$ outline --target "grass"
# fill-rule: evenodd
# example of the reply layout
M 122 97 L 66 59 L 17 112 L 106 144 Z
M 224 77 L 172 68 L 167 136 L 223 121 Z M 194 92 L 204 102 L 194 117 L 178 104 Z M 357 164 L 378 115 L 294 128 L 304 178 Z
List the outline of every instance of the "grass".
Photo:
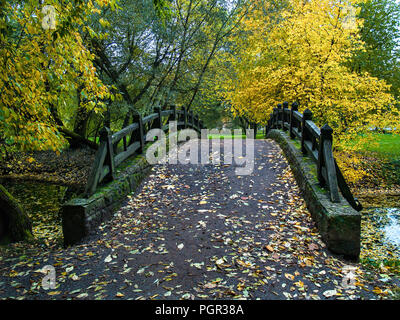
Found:
M 230 138 L 230 137 L 233 139 L 246 139 L 246 135 L 245 134 L 239 135 L 223 135 L 213 134 L 209 134 L 208 137 L 210 139 L 217 139 Z M 256 139 L 263 139 L 265 138 L 265 134 L 261 132 L 260 132 L 258 133 L 257 134 Z
M 376 133 L 375 133 L 373 134 L 374 140 L 373 138 L 374 143 L 369 143 L 364 145 L 362 151 L 366 153 L 373 153 L 383 158 L 387 158 L 392 160 L 395 159 L 400 159 L 400 135 Z M 358 141 L 351 141 L 352 145 Z
M 384 133 L 371 132 L 372 138 L 367 142 L 362 141 L 363 137 L 360 135 L 358 139 L 349 140 L 346 145 L 349 147 L 359 144 L 358 152 L 354 152 L 352 156 L 356 156 L 360 161 L 353 165 L 348 163 L 346 164 L 341 164 L 350 170 L 358 170 L 360 169 L 365 172 L 363 178 L 353 182 L 357 185 L 358 182 L 362 183 L 359 186 L 364 188 L 368 186 L 374 188 L 381 186 L 391 187 L 400 185 L 400 134 Z M 344 156 L 351 156 L 352 151 L 347 155 L 345 151 Z

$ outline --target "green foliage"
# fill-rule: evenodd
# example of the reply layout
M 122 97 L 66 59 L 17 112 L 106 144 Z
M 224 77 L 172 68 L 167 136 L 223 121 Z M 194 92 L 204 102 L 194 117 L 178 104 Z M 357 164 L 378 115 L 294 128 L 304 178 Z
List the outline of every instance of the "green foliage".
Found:
M 370 0 L 357 4 L 361 9 L 358 17 L 364 21 L 360 31 L 361 40 L 366 44 L 364 50 L 356 50 L 351 65 L 354 70 L 359 73 L 367 72 L 374 76 L 385 80 L 388 84 L 392 85 L 391 91 L 397 97 L 399 97 L 400 91 L 400 71 L 398 63 L 400 56 L 400 48 L 399 44 L 400 36 L 400 6 L 397 2 L 390 0 Z

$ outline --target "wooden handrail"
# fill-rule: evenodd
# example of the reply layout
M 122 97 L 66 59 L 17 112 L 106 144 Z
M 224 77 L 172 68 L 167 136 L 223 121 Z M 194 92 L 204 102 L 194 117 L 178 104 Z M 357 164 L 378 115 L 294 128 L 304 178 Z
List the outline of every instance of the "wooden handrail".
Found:
M 185 107 L 180 110 L 176 110 L 176 106 L 172 106 L 169 110 L 163 110 L 159 107 L 154 108 L 155 112 L 144 117 L 138 114 L 133 116 L 133 123 L 119 131 L 113 134 L 109 128 L 104 127 L 100 132 L 100 145 L 96 154 L 88 179 L 85 190 L 85 196 L 89 197 L 95 193 L 98 186 L 101 182 L 115 180 L 115 168 L 134 154 L 142 154 L 146 141 L 146 130 L 153 129 L 161 129 L 165 131 L 169 129 L 168 121 L 177 121 L 180 129 L 191 127 L 199 132 L 203 128 L 203 124 L 197 116 L 193 115 L 192 111 L 188 112 Z M 123 139 L 123 150 L 118 150 L 118 144 Z
M 362 205 L 353 195 L 340 169 L 337 164 L 333 154 L 333 130 L 326 124 L 320 128 L 312 121 L 312 112 L 307 109 L 301 114 L 298 110 L 298 104 L 294 102 L 291 109 L 288 108 L 289 104 L 286 102 L 273 109 L 266 127 L 266 136 L 271 129 L 280 129 L 288 131 L 291 139 L 299 139 L 301 143 L 301 149 L 304 155 L 308 155 L 317 165 L 317 170 L 318 180 L 321 187 L 328 189 L 331 201 L 335 203 L 340 202 L 340 197 L 339 190 L 342 195 L 355 210 L 362 211 Z

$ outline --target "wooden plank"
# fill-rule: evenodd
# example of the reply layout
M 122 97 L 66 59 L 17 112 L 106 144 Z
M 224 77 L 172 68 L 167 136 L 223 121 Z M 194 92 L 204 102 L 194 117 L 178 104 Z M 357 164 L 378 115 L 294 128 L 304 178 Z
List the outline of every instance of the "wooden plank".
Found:
M 304 143 L 305 149 L 306 147 L 307 152 L 311 157 L 311 158 L 316 164 L 318 161 L 318 152 L 317 150 L 313 150 L 312 143 L 311 141 L 307 140 L 305 140 Z
M 177 113 L 176 106 L 172 106 L 172 112 L 173 112 L 171 117 L 171 121 L 178 121 L 178 117 Z
M 307 120 L 305 123 L 307 128 L 308 128 L 310 133 L 316 138 L 319 139 L 321 134 L 320 130 L 316 124 L 312 121 L 311 120 Z
M 144 128 L 141 115 L 137 113 L 133 115 L 133 120 L 138 123 L 138 127 L 137 130 L 133 131 L 131 137 L 130 141 L 130 145 L 131 145 L 136 142 L 140 142 L 140 146 L 139 153 L 142 153 L 144 149 L 145 142 L 144 137 Z
M 162 116 L 166 116 L 173 115 L 174 111 L 172 110 L 165 110 L 161 112 Z
M 136 122 L 124 128 L 116 133 L 112 135 L 112 142 L 113 144 L 117 143 L 124 137 L 132 133 L 133 131 L 138 129 L 139 128 L 139 124 Z
M 305 141 L 309 139 L 308 129 L 307 128 L 305 124 L 307 120 L 312 120 L 312 112 L 308 109 L 306 109 L 303 113 L 301 129 L 302 134 L 301 137 L 301 149 L 304 155 L 305 154 L 307 153 L 307 151 L 305 147 Z
M 114 180 L 115 178 L 114 152 L 114 147 L 113 147 L 111 131 L 110 129 L 105 127 L 100 132 L 100 141 L 105 141 L 107 144 L 107 151 L 105 160 L 105 164 L 109 166 L 110 170 L 109 171 L 109 180 Z M 103 180 L 101 177 L 99 181 Z M 126 139 L 126 136 L 123 138 Z
M 100 145 L 95 157 L 95 158 L 85 189 L 85 195 L 89 197 L 95 193 L 100 177 L 107 152 L 107 142 L 103 141 Z
M 124 161 L 131 156 L 138 150 L 140 149 L 140 142 L 138 141 L 129 146 L 126 151 L 122 152 L 116 156 L 115 156 L 114 160 L 114 164 L 116 167 L 118 166 Z
M 355 198 L 354 197 L 342 173 L 335 160 L 335 164 L 336 174 L 338 182 L 339 188 L 343 196 L 355 210 L 360 211 L 363 209 L 363 208 L 360 202 Z
M 293 132 L 293 129 L 298 127 L 298 123 L 294 117 L 293 113 L 298 111 L 298 104 L 299 103 L 296 102 L 292 103 L 292 107 L 290 111 L 289 126 L 289 131 L 290 137 L 291 139 L 295 139 L 296 136 L 295 135 Z
M 145 124 L 158 118 L 158 114 L 156 113 L 152 113 L 154 114 L 151 114 L 143 118 L 142 122 L 144 123 L 142 124 Z
M 154 121 L 152 125 L 152 129 L 158 129 L 162 128 L 163 119 L 162 116 L 162 111 L 160 107 L 155 107 L 154 109 L 158 116 L 156 120 Z
M 299 122 L 301 123 L 302 121 L 303 116 L 302 115 L 300 112 L 296 111 L 294 111 L 293 114 L 294 118 Z
M 328 140 L 324 140 L 326 141 L 323 141 L 323 149 L 324 163 L 326 168 L 327 176 L 327 183 L 330 193 L 331 201 L 335 203 L 339 203 L 340 201 L 339 190 L 337 179 L 335 163 L 332 150 L 332 141 Z
M 184 128 L 187 128 L 188 119 L 188 115 L 187 110 L 188 109 L 184 108 L 184 113 L 183 118 L 184 124 Z

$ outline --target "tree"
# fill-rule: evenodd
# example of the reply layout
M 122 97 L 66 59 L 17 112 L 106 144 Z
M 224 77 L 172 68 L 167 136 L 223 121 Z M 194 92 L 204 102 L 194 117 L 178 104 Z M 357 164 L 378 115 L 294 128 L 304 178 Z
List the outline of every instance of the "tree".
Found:
M 83 108 L 101 108 L 102 100 L 110 97 L 109 89 L 100 81 L 93 65 L 93 56 L 83 43 L 79 30 L 86 29 L 95 37 L 100 35 L 95 34 L 86 23 L 89 15 L 101 12 L 98 8 L 108 5 L 114 5 L 113 0 L 83 1 L 73 1 L 66 4 L 62 1 L 48 1 L 47 6 L 38 5 L 38 1 L 29 0 L 23 1 L 0 1 L 0 138 L 7 148 L 11 146 L 18 150 L 34 150 L 47 149 L 60 150 L 65 141 L 59 130 L 66 132 L 58 112 L 58 105 L 70 103 L 72 94 L 80 87 L 80 95 L 85 98 Z M 12 240 L 18 241 L 31 237 L 31 224 L 28 217 L 4 188 L 0 185 L 0 222 Z
M 232 6 L 228 8 L 227 1 L 215 0 L 210 1 L 200 0 L 178 0 L 168 2 L 167 9 L 168 14 L 161 18 L 156 6 L 156 10 L 151 0 L 121 1 L 122 10 L 114 11 L 104 10 L 103 19 L 114 22 L 110 25 L 100 25 L 93 20 L 93 27 L 109 34 L 107 38 L 90 40 L 89 46 L 96 57 L 95 62 L 104 83 L 115 86 L 115 92 L 120 94 L 124 101 L 109 101 L 105 119 L 114 119 L 112 128 L 116 129 L 128 123 L 132 112 L 148 113 L 156 104 L 164 106 L 174 104 L 181 106 L 202 108 L 203 99 L 199 96 L 203 94 L 206 82 L 214 76 L 211 71 L 214 59 L 224 45 L 231 31 L 236 28 L 240 19 L 239 13 L 244 13 L 238 9 L 246 5 L 242 0 L 232 2 Z M 217 86 L 215 79 L 211 82 Z M 218 100 L 215 105 L 221 105 Z
M 30 220 L 26 214 L 17 202 L 6 190 L 1 184 L 0 187 L 0 241 L 7 239 L 11 241 L 17 241 L 28 240 L 32 238 L 32 226 Z
M 25 0 L 27 1 L 1 1 L 0 13 L 0 129 L 7 145 L 12 146 L 20 150 L 47 149 L 59 150 L 65 142 L 58 129 L 63 124 L 57 112 L 57 107 L 61 104 L 71 103 L 71 98 L 78 87 L 82 88 L 81 94 L 85 99 L 84 106 L 88 108 L 101 108 L 102 100 L 110 96 L 108 88 L 104 86 L 98 77 L 92 62 L 93 56 L 85 46 L 79 32 L 80 29 L 91 30 L 87 23 L 89 16 L 100 12 L 99 8 L 114 4 L 113 0 L 83 1 L 73 1 L 66 4 L 61 1 L 47 1 L 51 7 L 38 6 L 37 1 Z
M 315 121 L 320 125 L 327 123 L 333 128 L 336 135 L 336 141 L 340 144 L 360 132 L 368 133 L 370 127 L 381 127 L 385 126 L 398 127 L 399 114 L 393 105 L 394 100 L 389 91 L 390 87 L 384 80 L 380 80 L 367 73 L 355 73 L 346 64 L 352 55 L 354 48 L 362 49 L 364 45 L 356 28 L 363 22 L 355 18 L 353 28 L 345 24 L 349 11 L 342 0 L 305 1 L 299 0 L 290 0 L 284 7 L 275 8 L 273 2 L 256 1 L 252 10 L 241 26 L 243 32 L 233 39 L 237 51 L 230 57 L 233 68 L 232 72 L 224 81 L 226 88 L 224 96 L 234 107 L 233 111 L 238 115 L 249 115 L 251 119 L 265 122 L 276 103 L 284 101 L 299 101 L 301 112 L 308 107 L 313 112 Z M 359 1 L 352 1 L 356 5 Z
M 363 22 L 359 30 L 360 36 L 365 45 L 361 49 L 356 48 L 353 58 L 350 61 L 351 68 L 359 74 L 367 72 L 373 76 L 384 80 L 391 85 L 391 91 L 398 99 L 400 92 L 400 70 L 398 64 L 400 56 L 400 48 L 399 44 L 400 36 L 400 5 L 394 1 L 390 0 L 369 0 L 358 4 L 360 10 L 358 16 Z

